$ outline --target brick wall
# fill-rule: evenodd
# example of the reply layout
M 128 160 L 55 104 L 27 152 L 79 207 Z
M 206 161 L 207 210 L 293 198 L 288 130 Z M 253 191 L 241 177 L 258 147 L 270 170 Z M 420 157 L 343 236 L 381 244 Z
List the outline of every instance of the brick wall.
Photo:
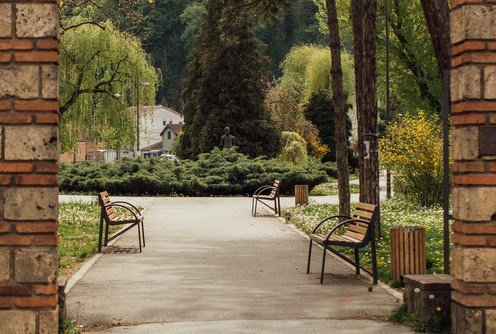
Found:
M 496 333 L 496 163 L 496 153 L 493 148 L 485 149 L 481 148 L 496 141 L 496 0 L 452 0 L 451 26 L 452 62 L 451 84 L 452 121 L 454 128 L 452 136 L 453 177 L 452 202 L 455 221 L 453 225 L 453 234 L 452 273 L 454 277 L 452 283 L 452 324 L 454 333 Z
M 58 192 L 57 184 L 58 134 L 58 107 L 59 23 L 58 4 L 53 0 L 25 1 L 0 0 L 0 333 L 57 333 L 57 286 L 56 282 L 58 266 L 57 242 Z

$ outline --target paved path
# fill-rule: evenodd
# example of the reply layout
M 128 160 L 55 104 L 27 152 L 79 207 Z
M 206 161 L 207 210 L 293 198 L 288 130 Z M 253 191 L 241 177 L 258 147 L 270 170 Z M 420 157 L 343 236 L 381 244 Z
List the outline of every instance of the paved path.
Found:
M 397 300 L 380 286 L 374 286 L 370 293 L 370 280 L 354 275 L 348 266 L 337 260 L 329 260 L 324 284 L 319 284 L 321 250 L 315 247 L 310 275 L 306 275 L 307 239 L 281 220 L 269 215 L 253 218 L 250 213 L 251 200 L 247 198 L 155 198 L 145 213 L 146 243 L 143 253 L 126 254 L 112 253 L 103 254 L 70 290 L 67 299 L 68 315 L 90 331 L 105 328 L 100 333 L 303 333 L 411 333 L 409 329 L 380 320 L 390 314 L 393 309 L 399 306 Z M 137 243 L 137 235 L 128 232 L 116 241 L 115 246 L 134 247 Z

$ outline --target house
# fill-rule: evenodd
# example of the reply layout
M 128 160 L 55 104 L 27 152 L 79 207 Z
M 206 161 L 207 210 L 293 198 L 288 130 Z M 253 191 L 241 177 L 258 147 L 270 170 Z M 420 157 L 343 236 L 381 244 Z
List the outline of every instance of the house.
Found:
M 174 124 L 170 123 L 172 124 L 167 124 L 160 134 L 162 138 L 162 149 L 163 153 L 167 153 L 169 154 L 173 153 L 172 150 L 172 146 L 175 139 L 179 134 L 184 124 Z
M 166 125 L 171 124 L 182 124 L 184 121 L 182 114 L 164 106 L 159 105 L 157 106 L 148 106 L 140 108 L 140 137 L 139 139 L 140 143 L 139 147 L 141 151 L 146 151 L 143 149 L 162 141 L 161 133 Z

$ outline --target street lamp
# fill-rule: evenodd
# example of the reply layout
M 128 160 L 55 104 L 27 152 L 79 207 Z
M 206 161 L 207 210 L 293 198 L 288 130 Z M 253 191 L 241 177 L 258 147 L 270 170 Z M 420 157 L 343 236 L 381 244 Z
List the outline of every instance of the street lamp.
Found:
M 139 132 L 140 134 L 139 127 L 139 109 L 140 111 L 139 102 L 139 86 L 147 86 L 151 85 L 147 82 L 142 83 L 139 79 L 139 78 L 136 79 L 137 97 L 137 153 L 136 151 L 137 155 L 139 151 Z

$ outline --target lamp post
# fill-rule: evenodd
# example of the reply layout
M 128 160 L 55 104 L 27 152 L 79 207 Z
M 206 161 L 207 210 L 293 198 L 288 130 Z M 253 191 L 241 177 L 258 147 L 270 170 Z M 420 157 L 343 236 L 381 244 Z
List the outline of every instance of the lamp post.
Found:
M 388 7 L 388 0 L 384 0 L 385 8 L 385 21 L 386 43 L 386 126 L 389 126 L 390 118 L 390 89 L 389 85 L 390 81 L 389 72 L 389 30 Z M 386 171 L 386 186 L 387 198 L 391 198 L 391 174 L 388 168 Z
M 139 150 L 139 132 L 140 134 L 139 127 L 139 112 L 140 108 L 139 103 L 139 90 L 140 86 L 147 86 L 151 85 L 147 82 L 142 83 L 139 79 L 139 77 L 138 76 L 136 80 L 137 96 L 137 138 L 137 149 L 136 154 L 138 154 Z

